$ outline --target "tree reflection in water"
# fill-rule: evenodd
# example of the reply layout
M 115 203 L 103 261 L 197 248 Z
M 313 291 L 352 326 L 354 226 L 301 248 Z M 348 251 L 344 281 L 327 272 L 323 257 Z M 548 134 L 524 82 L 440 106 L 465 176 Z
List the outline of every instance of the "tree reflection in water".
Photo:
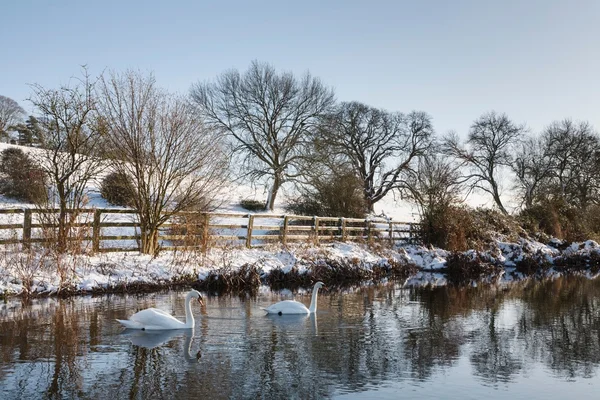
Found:
M 124 317 L 134 310 L 161 305 L 176 315 L 184 315 L 178 292 L 143 296 L 115 296 L 33 300 L 29 303 L 9 302 L 0 307 L 0 398 L 179 398 L 308 398 L 329 397 L 335 393 L 367 390 L 395 382 L 430 384 L 440 377 L 439 372 L 451 371 L 466 361 L 473 379 L 465 385 L 475 390 L 483 385 L 509 387 L 527 371 L 543 366 L 553 372 L 546 380 L 590 378 L 596 375 L 600 364 L 600 281 L 570 278 L 538 283 L 524 282 L 507 288 L 489 287 L 464 288 L 404 289 L 392 285 L 362 288 L 321 297 L 318 316 L 265 316 L 258 306 L 271 303 L 272 298 L 240 298 L 225 296 L 209 298 L 194 331 L 153 333 L 131 332 L 124 334 L 114 319 Z

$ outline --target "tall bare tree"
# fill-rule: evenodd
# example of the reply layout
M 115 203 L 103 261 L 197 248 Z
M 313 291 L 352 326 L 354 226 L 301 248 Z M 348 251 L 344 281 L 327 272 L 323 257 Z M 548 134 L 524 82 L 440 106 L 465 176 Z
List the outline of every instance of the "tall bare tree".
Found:
M 516 188 L 521 194 L 522 204 L 527 208 L 531 207 L 538 198 L 538 200 L 546 195 L 552 174 L 552 161 L 545 140 L 540 137 L 527 137 L 521 144 L 517 150 L 511 168 L 517 177 Z
M 87 201 L 87 192 L 86 187 L 89 181 L 95 177 L 102 167 L 102 161 L 97 156 L 97 146 L 101 134 L 95 127 L 96 100 L 94 94 L 96 81 L 92 80 L 84 67 L 82 77 L 70 79 L 69 83 L 56 89 L 48 89 L 38 84 L 32 85 L 33 94 L 30 100 L 37 110 L 39 116 L 41 145 L 44 149 L 35 156 L 39 165 L 48 177 L 51 185 L 50 202 L 58 205 L 60 211 L 58 217 L 58 252 L 67 251 L 67 239 L 78 214 L 76 210 L 80 209 Z
M 432 152 L 432 153 L 420 158 L 417 168 L 408 178 L 406 183 L 408 190 L 407 191 L 409 198 L 413 199 L 419 208 L 421 217 L 424 217 L 431 213 L 442 212 L 452 205 L 460 203 L 460 198 L 463 190 L 460 173 L 458 166 L 442 156 Z
M 141 230 L 141 252 L 149 254 L 157 254 L 159 250 L 158 233 L 160 227 L 176 213 L 192 208 L 213 195 L 227 179 L 227 159 L 223 151 L 223 141 L 220 135 L 204 125 L 200 117 L 187 100 L 167 93 L 157 88 L 153 75 L 145 76 L 139 72 L 129 71 L 122 74 L 112 73 L 100 81 L 100 113 L 107 136 L 109 154 L 114 161 L 114 170 L 132 178 L 133 186 L 131 196 L 138 214 Z
M 0 95 L 0 136 L 7 136 L 7 130 L 15 126 L 20 122 L 25 114 L 25 112 L 21 106 L 14 100 L 5 96 Z
M 545 142 L 546 151 L 550 158 L 552 179 L 554 192 L 569 201 L 584 209 L 590 204 L 599 202 L 600 186 L 600 138 L 588 122 L 575 122 L 568 119 L 551 123 L 545 130 L 542 135 Z
M 404 175 L 415 168 L 418 157 L 425 155 L 431 146 L 433 131 L 430 116 L 423 112 L 412 112 L 407 115 L 400 113 L 392 113 L 371 107 L 358 102 L 347 102 L 339 105 L 335 112 L 325 117 L 318 133 L 317 140 L 325 141 L 331 150 L 332 155 L 342 155 L 352 167 L 362 183 L 367 211 L 373 211 L 373 205 L 392 190 L 404 188 Z
M 261 178 L 266 177 L 271 180 L 270 189 L 265 208 L 272 210 L 279 190 L 284 183 L 297 177 L 297 164 L 300 159 L 300 149 L 305 141 L 308 133 L 314 129 L 319 117 L 329 110 L 335 101 L 333 91 L 327 88 L 316 78 L 307 73 L 299 80 L 291 73 L 278 74 L 271 65 L 254 61 L 243 75 L 236 70 L 225 72 L 212 83 L 198 83 L 191 88 L 191 95 L 206 123 L 220 132 L 232 136 L 235 144 L 234 150 L 243 156 L 244 167 L 252 178 Z
M 468 167 L 469 171 L 464 177 L 465 182 L 469 182 L 471 189 L 479 189 L 490 194 L 500 211 L 504 214 L 508 213 L 501 200 L 499 174 L 502 167 L 510 167 L 513 161 L 512 148 L 522 137 L 526 129 L 524 125 L 518 125 L 512 122 L 506 114 L 499 114 L 493 111 L 483 115 L 472 123 L 466 143 L 462 145 L 456 135 L 450 135 L 445 138 L 443 146 L 446 153 L 455 157 Z

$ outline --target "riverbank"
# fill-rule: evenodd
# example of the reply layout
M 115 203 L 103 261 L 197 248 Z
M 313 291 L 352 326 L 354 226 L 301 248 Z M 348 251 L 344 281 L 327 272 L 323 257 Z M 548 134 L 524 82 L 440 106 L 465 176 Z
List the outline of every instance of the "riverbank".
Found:
M 367 281 L 395 280 L 406 286 L 474 285 L 481 283 L 494 283 L 501 284 L 533 278 L 552 278 L 573 273 L 594 279 L 600 273 L 600 245 L 593 241 L 569 244 L 556 240 L 544 244 L 530 239 L 520 238 L 516 242 L 492 241 L 481 251 L 474 250 L 452 253 L 442 249 L 411 245 L 390 248 L 378 244 L 372 245 L 336 242 L 317 246 L 305 244 L 288 246 L 272 245 L 257 249 L 235 248 L 212 249 L 206 254 L 191 252 L 163 252 L 157 258 L 133 252 L 102 254 L 93 256 L 77 255 L 52 256 L 46 253 L 3 252 L 0 256 L 0 292 L 3 296 L 62 295 L 97 293 L 149 291 L 178 286 L 192 286 L 209 291 L 231 291 L 252 290 L 263 284 L 275 288 L 305 287 L 320 279 L 330 286 L 355 284 Z

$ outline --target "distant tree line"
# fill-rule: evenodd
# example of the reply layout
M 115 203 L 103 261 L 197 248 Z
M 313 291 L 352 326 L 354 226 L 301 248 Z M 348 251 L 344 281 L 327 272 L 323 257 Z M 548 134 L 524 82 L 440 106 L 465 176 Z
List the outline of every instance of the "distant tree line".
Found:
M 275 70 L 270 64 L 253 61 L 247 71 L 228 70 L 211 81 L 193 83 L 188 96 L 176 96 L 157 87 L 154 76 L 137 71 L 111 72 L 92 78 L 84 67 L 80 76 L 53 90 L 34 83 L 30 100 L 36 112 L 25 120 L 25 112 L 16 101 L 0 95 L 0 135 L 7 137 L 9 131 L 18 132 L 18 143 L 43 149 L 30 155 L 3 154 L 1 169 L 3 176 L 0 192 L 45 206 L 55 204 L 62 210 L 58 217 L 58 251 L 67 251 L 66 235 L 78 216 L 67 211 L 85 205 L 87 185 L 110 172 L 110 179 L 102 185 L 102 194 L 113 199 L 122 199 L 139 211 L 143 253 L 157 253 L 157 230 L 173 213 L 194 208 L 207 208 L 231 172 L 234 177 L 264 184 L 268 189 L 263 203 L 266 210 L 273 210 L 282 187 L 294 187 L 296 195 L 284 206 L 294 212 L 328 216 L 363 216 L 374 211 L 375 204 L 390 194 L 416 203 L 423 221 L 432 223 L 460 205 L 473 190 L 487 195 L 501 214 L 513 211 L 557 235 L 565 234 L 561 220 L 577 209 L 578 216 L 600 209 L 600 136 L 589 123 L 566 119 L 552 122 L 541 132 L 530 132 L 524 123 L 513 122 L 507 115 L 493 110 L 475 119 L 468 132 L 435 135 L 431 116 L 423 111 L 388 111 L 358 102 L 336 102 L 334 91 L 308 72 L 301 76 Z M 25 195 L 9 183 L 25 180 L 24 175 L 32 182 L 33 194 Z M 502 191 L 511 195 L 521 207 L 509 211 Z M 7 164 L 18 159 L 20 178 Z

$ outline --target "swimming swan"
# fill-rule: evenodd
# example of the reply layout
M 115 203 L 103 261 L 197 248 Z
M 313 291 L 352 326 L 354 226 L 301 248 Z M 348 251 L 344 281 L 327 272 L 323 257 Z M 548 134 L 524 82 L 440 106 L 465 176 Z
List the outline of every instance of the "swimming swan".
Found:
M 191 309 L 191 299 L 196 298 L 200 304 L 203 304 L 202 297 L 198 291 L 192 290 L 186 295 L 185 302 L 185 310 L 186 316 L 185 323 L 178 320 L 166 312 L 155 308 L 149 308 L 138 312 L 133 315 L 127 320 L 116 320 L 128 329 L 155 330 L 187 329 L 194 327 L 194 318 Z
M 317 309 L 317 298 L 318 290 L 325 285 L 321 282 L 317 282 L 314 286 L 311 301 L 309 308 L 297 301 L 293 300 L 289 300 L 281 301 L 270 306 L 264 309 L 268 314 L 276 314 L 280 315 L 291 314 L 308 314 L 315 313 Z

